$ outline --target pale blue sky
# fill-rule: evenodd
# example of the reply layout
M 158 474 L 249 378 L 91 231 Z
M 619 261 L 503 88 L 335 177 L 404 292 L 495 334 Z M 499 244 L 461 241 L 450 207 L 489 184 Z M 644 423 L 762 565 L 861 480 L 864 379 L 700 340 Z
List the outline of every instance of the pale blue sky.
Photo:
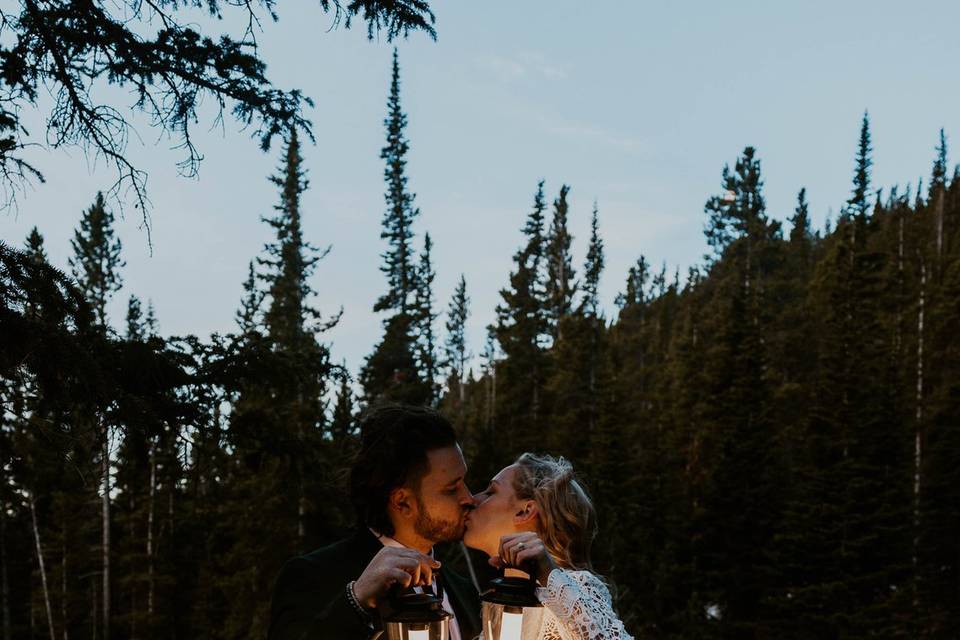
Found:
M 469 332 L 476 353 L 508 275 L 537 181 L 545 177 L 551 201 L 562 183 L 570 183 L 575 259 L 582 265 L 592 202 L 598 200 L 608 262 L 600 293 L 609 316 L 629 265 L 641 254 L 684 272 L 704 254 L 703 203 L 719 189 L 721 169 L 748 144 L 759 148 L 771 216 L 789 217 L 799 188 L 806 185 L 816 227 L 848 197 L 860 119 L 865 107 L 870 110 L 874 139 L 874 184 L 885 187 L 928 178 L 939 128 L 960 145 L 959 4 L 955 2 L 575 2 L 567 0 L 434 2 L 439 41 L 416 35 L 399 43 L 403 102 L 409 117 L 409 179 L 422 213 L 415 231 L 429 230 L 434 239 L 437 301 L 444 308 L 462 271 L 473 303 Z M 326 32 L 331 20 L 309 2 L 279 2 L 280 22 L 267 25 L 260 39 L 269 74 L 280 87 L 300 87 L 317 102 L 309 113 L 318 143 L 303 150 L 312 186 L 304 197 L 305 231 L 311 243 L 334 246 L 311 280 L 324 311 L 346 310 L 339 326 L 327 334 L 336 360 L 345 358 L 354 373 L 380 336 L 380 324 L 370 307 L 386 285 L 379 269 L 383 182 L 380 158 L 391 49 L 387 42 L 367 42 L 364 28 Z M 151 257 L 137 213 L 130 210 L 118 224 L 127 263 L 124 288 L 111 307 L 113 324 L 120 327 L 128 295 L 154 300 L 163 335 L 231 331 L 248 263 L 271 237 L 259 215 L 270 214 L 278 194 L 266 178 L 278 164 L 278 149 L 266 155 L 228 119 L 224 131 L 197 126 L 196 139 L 205 158 L 196 181 L 176 177 L 176 153 L 142 122 L 130 155 L 150 172 L 154 253 Z M 49 179 L 20 198 L 19 213 L 0 214 L 0 239 L 20 245 L 33 224 L 41 228 L 53 263 L 66 269 L 69 239 L 83 209 L 114 180 L 107 167 L 90 167 L 79 150 L 36 154 Z

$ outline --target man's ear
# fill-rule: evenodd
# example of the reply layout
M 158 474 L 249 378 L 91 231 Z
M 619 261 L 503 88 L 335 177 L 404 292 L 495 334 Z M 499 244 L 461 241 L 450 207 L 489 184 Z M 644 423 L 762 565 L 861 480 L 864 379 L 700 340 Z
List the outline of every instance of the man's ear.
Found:
M 410 517 L 416 515 L 415 499 L 413 494 L 407 487 L 400 487 L 391 491 L 388 500 L 388 506 L 391 511 L 402 517 Z
M 539 510 L 535 501 L 531 500 L 521 501 L 516 510 L 513 519 L 513 523 L 516 525 L 521 525 L 530 523 L 538 517 Z

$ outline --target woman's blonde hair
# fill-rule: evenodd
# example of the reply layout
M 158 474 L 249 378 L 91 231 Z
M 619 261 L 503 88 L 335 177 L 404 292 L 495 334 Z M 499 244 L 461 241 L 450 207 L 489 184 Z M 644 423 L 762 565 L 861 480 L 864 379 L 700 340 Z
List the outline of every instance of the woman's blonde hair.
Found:
M 571 462 L 561 457 L 524 453 L 515 462 L 518 468 L 513 478 L 513 488 L 518 499 L 533 500 L 539 509 L 539 535 L 559 566 L 570 569 L 591 570 L 590 550 L 597 531 L 596 514 L 591 499 L 581 483 L 576 479 Z

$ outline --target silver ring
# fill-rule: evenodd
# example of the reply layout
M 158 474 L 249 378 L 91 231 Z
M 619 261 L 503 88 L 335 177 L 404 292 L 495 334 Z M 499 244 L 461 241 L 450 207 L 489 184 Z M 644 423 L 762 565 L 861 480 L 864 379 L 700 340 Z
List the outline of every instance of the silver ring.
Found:
M 519 542 L 516 547 L 518 551 L 522 551 L 525 547 L 525 546 L 523 542 Z

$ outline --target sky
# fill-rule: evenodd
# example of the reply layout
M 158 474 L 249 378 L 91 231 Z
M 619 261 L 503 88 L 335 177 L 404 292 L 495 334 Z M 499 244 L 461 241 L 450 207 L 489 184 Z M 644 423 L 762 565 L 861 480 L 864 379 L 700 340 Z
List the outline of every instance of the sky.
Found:
M 770 217 L 787 220 L 801 187 L 806 187 L 814 225 L 820 229 L 848 198 L 861 117 L 869 109 L 874 149 L 873 184 L 886 189 L 928 178 L 940 129 L 960 146 L 959 3 L 862 1 L 601 2 L 489 0 L 485 2 L 434 2 L 438 40 L 417 33 L 398 42 L 404 110 L 408 113 L 408 178 L 421 213 L 415 224 L 418 245 L 427 231 L 433 239 L 437 306 L 445 310 L 462 272 L 472 304 L 467 338 L 478 354 L 519 246 L 522 226 L 541 178 L 551 202 L 563 184 L 570 184 L 570 224 L 575 264 L 584 263 L 592 205 L 596 201 L 607 256 L 600 294 L 608 318 L 615 317 L 614 299 L 638 256 L 683 274 L 708 251 L 702 234 L 705 200 L 720 191 L 721 172 L 747 145 L 758 148 Z M 321 312 L 344 312 L 339 325 L 323 335 L 335 358 L 356 374 L 383 331 L 372 304 L 387 286 L 380 267 L 385 246 L 379 236 L 384 206 L 382 148 L 392 44 L 367 40 L 364 26 L 334 30 L 317 2 L 279 2 L 279 22 L 265 21 L 257 40 L 270 77 L 279 88 L 299 88 L 316 102 L 307 112 L 317 142 L 302 149 L 310 185 L 302 200 L 305 237 L 315 245 L 333 247 L 311 278 Z M 129 295 L 153 301 L 163 336 L 232 331 L 249 263 L 272 238 L 260 216 L 271 215 L 279 195 L 268 179 L 280 164 L 280 146 L 266 153 L 231 119 L 213 127 L 213 110 L 206 104 L 193 136 L 204 158 L 196 179 L 176 175 L 180 152 L 140 117 L 128 153 L 148 174 L 152 251 L 138 211 L 115 204 L 124 260 L 124 288 L 109 305 L 112 324 L 122 328 Z M 83 210 L 116 180 L 111 168 L 75 148 L 32 151 L 47 180 L 21 194 L 17 208 L 0 213 L 0 240 L 20 247 L 34 224 L 43 233 L 51 262 L 66 270 L 71 238 Z M 222 23 L 196 16 L 204 33 L 239 32 L 229 15 Z M 42 96 L 38 110 L 23 113 L 31 131 L 42 133 L 47 99 Z M 103 95 L 132 105 L 129 94 L 107 89 Z

